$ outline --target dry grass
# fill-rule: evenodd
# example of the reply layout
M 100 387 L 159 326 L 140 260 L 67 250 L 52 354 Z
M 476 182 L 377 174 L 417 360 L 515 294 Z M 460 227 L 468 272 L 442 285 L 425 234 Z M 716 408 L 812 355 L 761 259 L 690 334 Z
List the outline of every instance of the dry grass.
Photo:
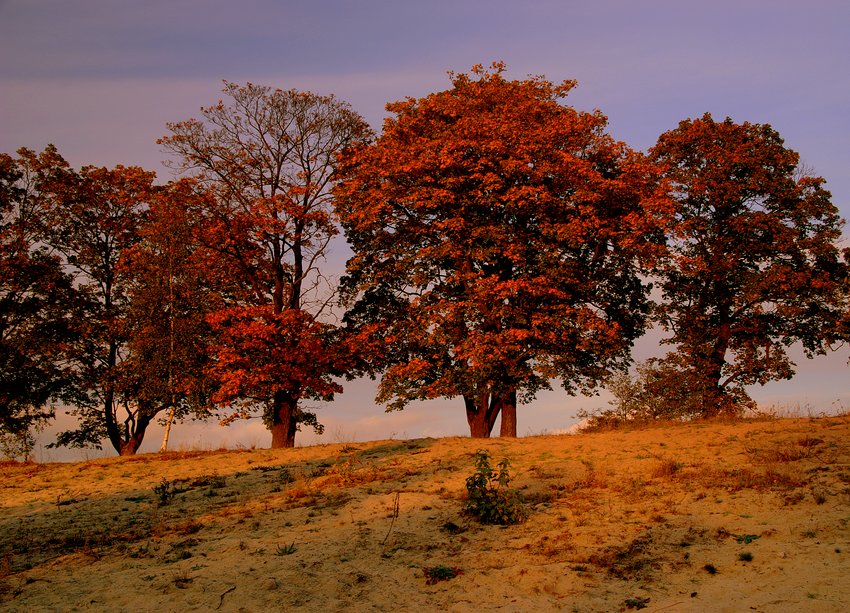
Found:
M 0 604 L 7 611 L 61 610 L 280 610 L 397 610 L 401 601 L 412 610 L 464 611 L 470 609 L 611 611 L 637 607 L 700 610 L 795 608 L 829 611 L 849 609 L 850 537 L 850 417 L 706 423 L 578 435 L 480 441 L 460 438 L 331 445 L 281 451 L 188 452 L 48 465 L 6 463 L 0 493 Z M 483 447 L 495 462 L 505 457 L 530 513 L 522 526 L 484 527 L 462 513 L 474 453 Z M 170 499 L 164 505 L 155 489 L 167 482 Z

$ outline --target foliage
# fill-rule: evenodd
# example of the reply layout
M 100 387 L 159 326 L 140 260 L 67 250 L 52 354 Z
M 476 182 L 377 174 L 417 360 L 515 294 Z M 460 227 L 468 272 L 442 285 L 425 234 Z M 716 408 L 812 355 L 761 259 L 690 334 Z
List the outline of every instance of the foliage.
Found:
M 706 407 L 717 407 L 718 398 L 706 378 L 695 373 L 682 364 L 680 355 L 670 353 L 664 359 L 652 358 L 636 365 L 634 373 L 628 372 L 616 374 L 606 381 L 606 387 L 613 397 L 609 402 L 613 408 L 592 412 L 581 410 L 577 416 L 587 420 L 586 430 L 617 428 L 628 423 L 646 423 L 658 420 L 686 420 L 700 417 L 706 414 Z M 755 410 L 756 406 L 739 388 L 728 389 L 724 398 L 724 414 L 738 414 L 748 410 Z
M 190 212 L 197 197 L 192 181 L 182 180 L 163 187 L 154 194 L 139 231 L 139 241 L 121 258 L 120 271 L 128 280 L 127 337 L 127 356 L 122 365 L 122 393 L 133 398 L 139 406 L 152 413 L 167 411 L 167 424 L 190 415 L 202 418 L 208 414 L 214 383 L 207 375 L 209 345 L 213 343 L 212 330 L 206 316 L 220 306 L 226 283 L 207 270 L 203 252 L 195 241 L 196 223 Z
M 451 567 L 444 565 L 438 565 L 431 567 L 427 567 L 422 570 L 427 580 L 426 583 L 430 585 L 438 582 L 452 579 L 464 573 L 461 568 L 455 567 Z
M 220 385 L 213 398 L 220 403 L 246 403 L 245 414 L 249 412 L 252 404 L 266 402 L 277 394 L 287 394 L 319 400 L 332 400 L 335 393 L 340 393 L 342 388 L 332 375 L 342 375 L 346 369 L 346 357 L 333 327 L 316 321 L 302 310 L 288 309 L 276 314 L 271 307 L 244 307 L 218 311 L 210 319 L 217 334 L 218 345 L 210 370 Z M 313 425 L 321 432 L 321 427 L 314 417 L 299 408 L 298 421 Z M 268 410 L 266 419 L 272 414 Z
M 15 456 L 29 457 L 33 442 L 32 430 L 40 427 L 53 416 L 52 400 L 72 400 L 69 371 L 66 365 L 66 350 L 74 335 L 70 319 L 63 307 L 70 301 L 73 293 L 70 278 L 62 269 L 59 260 L 40 241 L 39 206 L 35 172 L 25 159 L 0 154 L 0 433 L 8 452 Z
M 14 419 L 10 410 L 2 428 L 19 433 L 53 415 L 45 407 L 49 399 L 66 402 L 80 421 L 75 429 L 60 433 L 56 444 L 98 448 L 106 438 L 120 454 L 133 454 L 140 446 L 150 421 L 168 407 L 185 413 L 189 406 L 201 407 L 207 381 L 203 380 L 207 295 L 199 290 L 201 271 L 188 238 L 188 222 L 175 205 L 192 195 L 183 183 L 153 187 L 154 174 L 138 168 L 117 167 L 111 170 L 88 166 L 74 172 L 52 145 L 39 154 L 20 148 L 18 159 L 2 156 L 4 201 L 2 267 L 9 268 L 3 291 L 3 339 L 0 343 L 0 368 L 4 371 L 0 394 L 9 407 L 22 402 Z
M 748 400 L 744 386 L 792 377 L 795 369 L 785 349 L 799 340 L 808 356 L 825 351 L 844 309 L 839 291 L 848 271 L 837 248 L 842 223 L 821 178 L 808 176 L 799 163 L 799 155 L 785 147 L 780 135 L 768 125 L 714 121 L 708 113 L 699 119 L 682 121 L 677 128 L 662 135 L 649 155 L 664 168 L 677 202 L 676 225 L 669 243 L 669 256 L 659 269 L 663 299 L 657 311 L 659 323 L 673 335 L 666 341 L 678 347 L 670 363 L 692 380 L 703 379 L 698 394 L 704 414 L 740 411 L 741 401 Z
M 165 478 L 164 477 L 158 485 L 154 486 L 153 490 L 157 498 L 158 506 L 166 506 L 170 504 L 176 492 L 175 489 L 174 483 Z
M 498 472 L 491 467 L 489 456 L 485 451 L 479 450 L 474 457 L 475 472 L 465 480 L 468 496 L 465 511 L 475 517 L 483 524 L 511 525 L 524 522 L 527 518 L 528 513 L 518 491 L 508 488 L 511 478 L 508 471 L 509 461 L 505 458 L 498 463 Z
M 73 384 L 76 397 L 72 413 L 79 418 L 78 428 L 58 434 L 57 443 L 63 445 L 100 447 L 102 439 L 108 439 L 115 450 L 122 454 L 133 454 L 138 448 L 153 414 L 122 390 L 122 364 L 127 357 L 129 293 L 129 278 L 121 271 L 120 260 L 138 243 L 145 212 L 156 190 L 153 186 L 154 173 L 135 167 L 117 166 L 113 169 L 86 166 L 78 171 L 71 170 L 55 149 L 49 147 L 40 155 L 22 148 L 19 154 L 37 178 L 41 233 L 39 238 L 59 259 L 63 268 L 73 279 L 73 298 L 62 305 L 75 327 L 75 340 L 68 348 L 67 359 L 73 374 Z
M 40 426 L 33 426 L 25 428 L 19 427 L 13 431 L 4 426 L 0 430 L 0 457 L 11 460 L 31 461 L 33 458 L 33 452 L 36 442 L 34 431 Z
M 651 259 L 661 242 L 668 200 L 659 192 L 653 167 L 645 158 L 604 134 L 605 118 L 558 104 L 574 85 L 571 80 L 555 86 L 539 76 L 516 82 L 503 78 L 504 65 L 494 63 L 492 73 L 475 66 L 471 75 L 452 74 L 452 89 L 387 105 L 393 116 L 385 121 L 382 135 L 373 143 L 344 153 L 340 159 L 340 182 L 335 189 L 336 209 L 354 253 L 343 282 L 348 324 L 363 333 L 373 356 L 365 371 L 382 374 L 378 401 L 398 410 L 413 400 L 462 396 L 473 436 L 488 436 L 500 412 L 505 410 L 515 436 L 515 402 L 528 401 L 558 377 L 568 392 L 592 390 L 609 371 L 626 365 L 631 340 L 644 331 L 647 299 L 638 264 Z
M 368 125 L 349 106 L 333 97 L 248 84 L 243 86 L 226 82 L 224 92 L 230 100 L 202 109 L 203 118 L 168 124 L 172 134 L 158 141 L 177 158 L 176 168 L 193 176 L 206 195 L 193 210 L 199 225 L 197 236 L 208 256 L 207 266 L 233 282 L 222 312 L 211 318 L 223 340 L 212 346 L 216 364 L 232 363 L 233 352 L 248 348 L 261 377 L 237 365 L 235 371 L 229 372 L 216 399 L 236 417 L 260 408 L 272 435 L 272 447 L 293 446 L 298 423 L 316 419 L 297 405 L 302 398 L 312 396 L 329 397 L 328 371 L 316 372 L 322 364 L 333 361 L 332 356 L 313 354 L 315 364 L 295 357 L 279 370 L 273 358 L 296 346 L 310 346 L 327 354 L 343 344 L 322 344 L 326 325 L 318 323 L 334 293 L 320 269 L 329 241 L 337 232 L 330 213 L 330 188 L 334 182 L 335 156 L 346 147 L 372 135 Z M 261 326 L 265 349 L 242 333 Z M 212 373 L 224 374 L 222 369 L 214 367 Z M 322 389 L 317 389 L 316 380 L 322 380 Z

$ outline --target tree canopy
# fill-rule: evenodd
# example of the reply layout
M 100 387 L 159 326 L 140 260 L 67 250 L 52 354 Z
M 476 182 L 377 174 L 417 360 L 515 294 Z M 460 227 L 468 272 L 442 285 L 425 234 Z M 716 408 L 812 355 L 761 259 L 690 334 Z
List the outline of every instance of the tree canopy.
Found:
M 54 147 L 0 155 L 0 452 L 9 443 L 26 458 L 36 429 L 62 404 L 79 423 L 57 436 L 58 445 L 99 447 L 106 439 L 119 454 L 135 454 L 154 419 L 166 422 L 165 447 L 172 420 L 216 414 L 226 422 L 261 415 L 276 447 L 293 446 L 299 427 L 323 428 L 305 400 L 333 401 L 345 376 L 381 377 L 376 400 L 391 410 L 436 397 L 462 398 L 471 435 L 487 438 L 501 416 L 501 435 L 516 436 L 518 407 L 557 382 L 570 394 L 590 394 L 603 384 L 613 392 L 615 409 L 596 416 L 598 423 L 735 413 L 753 404 L 746 387 L 794 375 L 788 348 L 799 342 L 809 358 L 850 339 L 850 249 L 840 249 L 842 222 L 821 177 L 812 176 L 769 125 L 716 121 L 709 115 L 683 121 L 644 155 L 609 136 L 602 112 L 580 112 L 564 102 L 576 82 L 552 83 L 540 75 L 509 81 L 502 63 L 450 75 L 451 88 L 386 105 L 390 116 L 377 136 L 355 111 L 332 96 L 225 82 L 223 102 L 201 109 L 201 118 L 171 124 L 160 142 L 184 178 L 156 186 L 154 173 L 134 166 L 71 168 Z M 632 343 L 653 324 L 662 327 L 673 350 L 644 362 L 629 376 Z M 325 257 L 341 226 L 353 254 L 339 283 L 327 274 Z
M 786 348 L 799 341 L 809 356 L 823 351 L 844 310 L 839 290 L 847 272 L 837 245 L 843 224 L 821 177 L 809 176 L 801 167 L 798 154 L 785 146 L 779 134 L 767 124 L 735 124 L 730 118 L 717 123 L 708 113 L 699 119 L 682 121 L 677 128 L 661 135 L 650 154 L 664 169 L 677 202 L 676 223 L 670 238 L 669 255 L 661 269 L 663 300 L 657 311 L 662 326 L 673 334 L 666 340 L 677 348 L 666 360 L 693 381 L 692 395 L 701 396 L 705 413 L 731 409 L 748 399 L 744 386 L 790 377 L 795 373 Z
M 576 84 L 569 80 L 557 86 L 538 76 L 515 82 L 503 77 L 504 65 L 494 64 L 491 71 L 475 66 L 471 74 L 451 74 L 452 89 L 391 104 L 381 135 L 373 142 L 340 157 L 340 183 L 335 190 L 337 213 L 353 250 L 342 285 L 350 308 L 346 319 L 375 349 L 370 371 L 383 373 L 377 400 L 396 410 L 415 399 L 462 396 L 472 436 L 488 436 L 500 411 L 503 415 L 502 434 L 516 435 L 516 399 L 528 400 L 558 377 L 568 392 L 593 390 L 610 370 L 626 366 L 631 342 L 644 331 L 648 302 L 639 264 L 658 255 L 670 206 L 650 162 L 603 132 L 607 121 L 602 114 L 581 112 L 559 103 Z
M 66 306 L 72 293 L 71 277 L 61 267 L 61 262 L 40 240 L 40 203 L 38 199 L 37 170 L 25 160 L 0 153 L 0 435 L 12 437 L 20 443 L 15 447 L 26 457 L 32 444 L 30 429 L 39 427 L 53 416 L 52 401 L 60 399 L 72 400 L 67 354 L 68 345 L 74 338 L 74 325 Z
M 249 415 L 259 408 L 272 435 L 272 447 L 292 446 L 299 423 L 316 423 L 315 416 L 299 407 L 299 399 L 309 397 L 328 399 L 341 388 L 331 378 L 342 371 L 348 352 L 320 319 L 335 290 L 320 269 L 330 239 L 338 232 L 331 218 L 331 188 L 334 178 L 334 157 L 347 147 L 371 137 L 371 129 L 347 104 L 331 96 L 259 86 L 225 83 L 224 91 L 230 100 L 202 109 L 202 117 L 168 125 L 172 133 L 158 141 L 177 158 L 176 167 L 194 177 L 211 195 L 195 213 L 200 218 L 200 240 L 209 254 L 209 267 L 226 273 L 235 286 L 221 313 L 214 317 L 218 340 L 212 350 L 212 370 L 223 382 L 213 397 L 220 405 L 232 407 L 234 415 Z

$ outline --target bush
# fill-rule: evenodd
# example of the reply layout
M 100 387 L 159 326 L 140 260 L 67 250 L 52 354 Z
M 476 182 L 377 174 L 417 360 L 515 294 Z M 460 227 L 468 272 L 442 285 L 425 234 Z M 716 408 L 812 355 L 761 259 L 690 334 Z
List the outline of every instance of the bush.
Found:
M 676 354 L 669 354 L 663 359 L 653 358 L 637 365 L 635 374 L 623 373 L 612 376 L 605 385 L 614 398 L 610 403 L 613 408 L 594 412 L 580 411 L 579 417 L 588 421 L 587 430 L 604 430 L 616 428 L 628 423 L 646 423 L 658 420 L 687 420 L 718 415 L 738 416 L 755 409 L 755 405 L 742 385 L 730 384 L 720 394 L 713 385 L 697 372 L 686 366 Z
M 483 524 L 510 525 L 521 523 L 527 519 L 528 513 L 519 492 L 508 487 L 511 479 L 508 470 L 509 462 L 505 458 L 498 463 L 498 473 L 491 467 L 488 454 L 480 449 L 476 454 L 474 460 L 476 471 L 466 479 L 466 485 L 468 496 L 465 512 L 477 518 Z
M 460 568 L 441 565 L 432 567 L 423 569 L 423 573 L 427 580 L 427 584 L 431 585 L 440 581 L 446 581 L 454 578 L 464 573 Z
M 15 432 L 6 432 L 0 428 L 0 456 L 9 460 L 20 460 L 26 462 L 32 459 L 33 451 L 35 444 L 35 438 L 31 430 L 25 429 Z
M 164 478 L 163 478 L 161 482 L 152 489 L 158 498 L 157 502 L 159 506 L 166 506 L 170 504 L 176 492 L 173 483 Z

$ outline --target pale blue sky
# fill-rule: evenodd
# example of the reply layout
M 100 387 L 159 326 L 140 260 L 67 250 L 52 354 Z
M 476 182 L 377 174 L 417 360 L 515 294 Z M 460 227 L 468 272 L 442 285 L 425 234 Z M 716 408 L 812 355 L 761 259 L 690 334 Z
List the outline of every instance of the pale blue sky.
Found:
M 289 1 L 253 0 L 0 0 L 0 151 L 11 152 L 23 145 L 39 150 L 52 141 L 73 165 L 142 165 L 169 179 L 155 140 L 166 133 L 165 123 L 195 116 L 199 107 L 218 101 L 222 79 L 336 94 L 379 129 L 386 102 L 446 89 L 448 70 L 467 71 L 473 64 L 504 60 L 512 78 L 541 73 L 554 81 L 577 78 L 579 85 L 566 102 L 584 110 L 599 108 L 610 118 L 610 133 L 641 150 L 682 119 L 710 112 L 717 118 L 772 124 L 815 172 L 825 177 L 844 218 L 850 216 L 850 4 L 843 0 L 719 0 L 712 2 L 660 0 L 543 1 L 465 0 L 418 2 L 379 0 Z M 357 382 L 319 415 L 329 429 L 323 440 L 466 433 L 461 401 L 433 401 L 390 416 L 373 406 L 369 382 Z M 809 362 L 801 359 L 798 378 L 752 390 L 759 402 L 831 408 L 837 401 L 850 408 L 846 347 L 839 354 Z M 519 432 L 525 433 L 569 427 L 576 408 L 605 406 L 605 398 L 569 399 L 555 391 L 520 411 Z M 262 425 L 254 422 L 225 430 L 213 425 L 179 426 L 175 432 L 176 444 L 268 444 Z M 656 337 L 640 340 L 636 353 L 640 358 L 658 353 Z M 337 244 L 334 262 L 344 259 L 345 248 Z M 146 448 L 158 446 L 154 431 Z M 317 440 L 309 434 L 299 436 L 304 443 Z

